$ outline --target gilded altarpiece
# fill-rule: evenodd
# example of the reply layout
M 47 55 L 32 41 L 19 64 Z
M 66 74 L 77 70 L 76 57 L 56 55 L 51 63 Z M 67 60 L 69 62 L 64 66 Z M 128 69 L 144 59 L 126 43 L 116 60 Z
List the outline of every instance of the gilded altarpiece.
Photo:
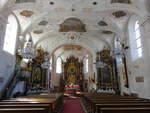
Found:
M 110 88 L 117 89 L 117 82 L 115 74 L 114 60 L 110 55 L 110 50 L 106 49 L 102 50 L 104 51 L 98 52 L 97 53 L 97 57 L 96 61 L 100 61 L 104 63 L 105 65 L 101 67 L 99 67 L 97 68 L 98 80 L 98 88 L 103 88 L 105 89 Z
M 83 64 L 82 60 L 80 63 L 79 59 L 72 56 L 70 57 L 66 60 L 66 63 L 65 61 L 63 65 L 64 67 L 63 66 L 64 72 L 64 77 L 65 85 L 69 85 L 71 84 L 75 85 L 79 85 L 81 90 L 83 89 L 83 79 L 84 81 L 83 74 Z

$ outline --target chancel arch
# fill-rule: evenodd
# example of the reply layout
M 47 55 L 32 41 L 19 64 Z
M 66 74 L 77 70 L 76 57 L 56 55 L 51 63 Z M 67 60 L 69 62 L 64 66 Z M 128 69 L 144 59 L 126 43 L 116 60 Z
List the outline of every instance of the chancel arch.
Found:
M 77 85 L 81 85 L 82 88 L 80 89 L 84 90 L 88 90 L 88 86 L 86 85 L 85 87 L 85 84 L 88 84 L 88 77 L 92 75 L 93 77 L 93 67 L 94 69 L 93 60 L 93 56 L 90 51 L 89 51 L 85 48 L 79 45 L 74 45 L 76 44 L 71 45 L 67 44 L 68 45 L 63 45 L 57 48 L 51 55 L 52 58 L 54 58 L 54 61 L 61 57 L 62 63 L 61 67 L 62 69 L 62 73 L 58 73 L 56 72 L 55 74 L 53 73 L 52 79 L 55 80 L 57 79 L 58 80 L 54 87 L 61 86 L 65 86 L 72 84 Z M 88 58 L 88 65 L 86 65 L 86 68 L 88 68 L 88 74 L 87 71 L 85 75 L 84 71 L 84 60 L 83 62 L 84 57 Z M 52 63 L 53 67 L 57 67 L 57 64 L 53 64 Z M 58 78 L 60 78 L 60 83 L 58 79 Z M 54 57 L 55 55 L 55 59 Z M 87 61 L 86 62 L 87 64 Z

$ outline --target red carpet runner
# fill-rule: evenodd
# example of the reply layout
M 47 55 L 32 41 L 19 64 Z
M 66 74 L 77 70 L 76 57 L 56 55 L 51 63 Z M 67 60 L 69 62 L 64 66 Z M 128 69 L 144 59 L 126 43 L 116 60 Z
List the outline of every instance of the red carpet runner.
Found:
M 85 113 L 80 102 L 80 99 L 78 98 L 70 98 L 66 99 L 64 104 L 64 108 L 63 108 L 61 113 Z

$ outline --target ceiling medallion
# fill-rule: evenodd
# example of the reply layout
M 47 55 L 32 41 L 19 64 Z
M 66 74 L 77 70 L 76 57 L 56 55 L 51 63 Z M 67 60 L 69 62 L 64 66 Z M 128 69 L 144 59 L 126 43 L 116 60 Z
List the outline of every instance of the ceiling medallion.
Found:
M 112 31 L 104 30 L 101 32 L 104 34 L 112 34 L 113 32 Z
M 85 24 L 79 19 L 77 18 L 70 18 L 66 19 L 62 24 L 60 24 L 59 32 L 67 32 L 71 31 L 78 32 L 86 32 Z
M 100 26 L 107 26 L 108 24 L 104 21 L 99 21 L 98 24 Z
M 77 32 L 71 31 L 67 33 L 66 36 L 68 39 L 68 40 L 72 41 L 76 41 L 80 39 L 80 34 Z
M 24 9 L 21 13 L 20 11 L 20 15 L 27 17 L 31 17 L 34 13 L 33 11 L 25 10 Z
M 41 25 L 44 26 L 48 24 L 48 22 L 44 20 L 42 21 L 37 25 Z
M 120 18 L 127 15 L 127 13 L 123 11 L 115 11 L 117 12 L 113 12 L 112 15 L 116 18 Z
M 33 33 L 38 34 L 44 33 L 43 32 L 43 30 L 36 30 L 34 31 L 33 32 Z

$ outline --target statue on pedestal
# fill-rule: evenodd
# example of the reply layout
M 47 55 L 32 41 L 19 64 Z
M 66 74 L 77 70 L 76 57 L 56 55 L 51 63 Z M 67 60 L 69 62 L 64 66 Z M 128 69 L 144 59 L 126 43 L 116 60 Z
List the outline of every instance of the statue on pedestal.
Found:
M 68 78 L 68 83 L 71 84 L 71 83 L 75 84 L 76 80 L 75 81 L 75 77 L 72 73 Z

